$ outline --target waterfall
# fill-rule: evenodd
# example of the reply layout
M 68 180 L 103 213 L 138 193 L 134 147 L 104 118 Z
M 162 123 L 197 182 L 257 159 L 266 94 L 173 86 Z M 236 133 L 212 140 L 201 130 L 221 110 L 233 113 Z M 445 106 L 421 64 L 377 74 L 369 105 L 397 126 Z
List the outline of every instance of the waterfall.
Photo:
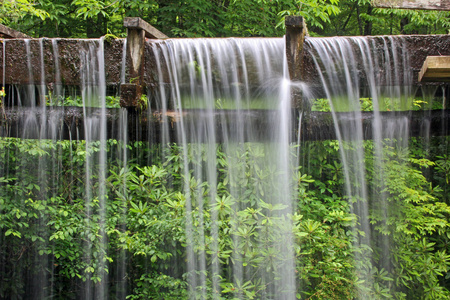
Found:
M 86 236 L 92 235 L 91 231 L 95 232 L 95 238 L 88 239 L 85 248 L 85 259 L 86 265 L 90 265 L 92 259 L 98 260 L 96 274 L 99 278 L 97 283 L 91 279 L 91 272 L 87 273 L 86 285 L 84 299 L 103 299 L 107 297 L 107 280 L 108 282 L 106 259 L 108 255 L 106 243 L 106 173 L 107 169 L 106 154 L 106 87 L 104 57 L 104 41 L 101 39 L 95 42 L 91 42 L 87 44 L 87 48 L 80 53 L 81 59 L 81 90 L 85 120 L 84 118 L 85 138 L 85 152 L 91 154 L 86 157 L 86 176 L 85 180 L 86 188 Z M 94 107 L 99 107 L 101 111 L 99 115 L 90 111 Z
M 312 57 L 319 72 L 322 84 L 330 103 L 331 112 L 333 116 L 336 133 L 340 144 L 339 148 L 344 172 L 346 196 L 351 205 L 352 212 L 356 215 L 358 224 L 354 229 L 355 239 L 353 247 L 359 249 L 355 253 L 356 274 L 363 282 L 358 291 L 357 296 L 360 300 L 370 298 L 370 291 L 374 283 L 372 266 L 391 270 L 389 249 L 390 245 L 387 237 L 379 234 L 376 241 L 374 229 L 370 222 L 370 214 L 379 213 L 387 218 L 390 209 L 390 205 L 384 192 L 376 201 L 369 193 L 369 186 L 378 186 L 379 190 L 383 190 L 384 168 L 383 145 L 389 142 L 391 146 L 407 149 L 409 136 L 408 119 L 404 116 L 395 117 L 391 119 L 381 118 L 380 109 L 385 105 L 385 101 L 393 102 L 393 109 L 412 109 L 408 106 L 411 93 L 408 89 L 412 84 L 410 72 L 408 68 L 409 61 L 408 53 L 403 50 L 399 58 L 398 47 L 402 45 L 402 38 L 383 38 L 382 56 L 378 55 L 377 49 L 371 46 L 366 38 L 359 37 L 345 38 L 338 37 L 333 39 L 307 39 L 312 51 L 317 54 Z M 364 97 L 371 99 L 374 118 L 372 122 L 373 150 L 373 164 L 376 176 L 371 183 L 367 181 L 366 167 L 367 161 L 367 146 L 363 142 L 362 109 L 360 99 Z M 335 113 L 343 110 L 348 111 L 353 115 L 352 121 L 339 126 L 339 116 Z M 375 258 L 373 249 L 380 246 L 380 258 Z M 361 95 L 360 89 L 361 83 L 367 87 L 366 95 Z M 404 78 L 400 78 L 400 74 L 404 74 Z M 366 263 L 373 262 L 373 266 Z M 401 84 L 406 87 L 403 90 Z
M 288 153 L 290 120 L 290 100 L 283 55 L 284 39 L 221 39 L 217 40 L 197 39 L 192 40 L 173 40 L 152 45 L 159 72 L 158 103 L 163 115 L 167 115 L 168 107 L 172 108 L 181 120 L 177 125 L 177 141 L 183 148 L 184 190 L 186 197 L 186 226 L 188 279 L 193 297 L 195 291 L 201 289 L 201 295 L 205 299 L 207 282 L 212 282 L 215 298 L 219 298 L 223 286 L 219 279 L 227 273 L 219 266 L 217 254 L 220 250 L 219 231 L 224 230 L 220 225 L 221 219 L 219 210 L 212 209 L 210 217 L 202 214 L 209 207 L 215 207 L 226 200 L 218 196 L 218 190 L 225 188 L 217 177 L 219 168 L 228 168 L 225 172 L 229 183 L 227 205 L 236 214 L 231 221 L 232 242 L 238 247 L 245 247 L 246 240 L 255 244 L 250 246 L 251 251 L 258 249 L 274 251 L 275 259 L 270 266 L 265 260 L 259 261 L 265 256 L 255 257 L 242 251 L 233 251 L 229 268 L 232 269 L 233 284 L 237 286 L 259 277 L 261 286 L 266 286 L 261 294 L 265 297 L 276 299 L 289 299 L 295 297 L 295 264 L 292 246 L 293 238 L 290 234 L 282 235 L 278 232 L 272 232 L 274 226 L 263 226 L 255 239 L 252 232 L 241 232 L 239 214 L 249 209 L 260 210 L 273 206 L 276 218 L 283 221 L 285 226 L 293 226 L 288 218 L 293 214 L 291 183 L 289 176 L 295 168 Z M 261 109 L 263 118 L 269 118 L 273 126 L 268 134 L 270 140 L 264 144 L 247 144 L 246 140 L 253 135 L 258 121 L 244 124 L 245 112 L 256 108 Z M 215 115 L 216 110 L 233 110 L 236 116 L 232 123 Z M 168 121 L 164 122 L 161 144 L 167 144 Z M 253 195 L 245 195 L 242 185 L 259 190 Z M 259 176 L 268 176 L 272 182 L 257 183 Z M 206 186 L 192 186 L 192 179 L 204 181 Z M 255 172 L 246 179 L 246 170 L 249 166 Z M 187 118 L 182 115 L 186 109 L 195 112 Z M 208 217 L 212 225 L 209 230 L 203 226 Z M 226 161 L 217 156 L 219 150 L 224 152 Z M 167 83 L 162 70 L 170 74 Z M 273 234 L 281 239 L 275 242 Z M 212 240 L 208 241 L 206 236 L 211 236 Z M 241 292 L 237 297 L 245 297 Z
M 316 81 L 289 81 L 284 38 L 238 38 L 145 40 L 145 73 L 142 79 L 146 84 L 139 108 L 120 108 L 116 94 L 127 80 L 127 42 L 100 39 L 69 41 L 70 47 L 61 39 L 23 39 L 28 83 L 7 86 L 9 108 L 19 117 L 15 126 L 3 121 L 0 129 L 12 135 L 0 139 L 0 298 L 131 299 L 322 299 L 349 299 L 406 298 L 417 292 L 420 296 L 445 281 L 445 248 L 432 248 L 447 225 L 443 219 L 450 210 L 442 202 L 434 212 L 430 204 L 443 194 L 434 182 L 445 182 L 446 143 L 438 144 L 441 153 L 432 153 L 431 121 L 426 121 L 420 129 L 423 140 L 410 138 L 412 109 L 422 102 L 413 99 L 411 60 L 404 37 L 354 37 L 308 38 L 304 44 L 305 57 L 311 61 Z M 301 135 L 315 117 L 326 115 L 337 140 L 320 140 L 327 135 L 320 132 L 307 132 L 312 138 L 307 140 Z M 416 260 L 427 257 L 438 272 L 428 281 L 417 275 L 413 259 L 403 257 L 412 250 Z M 409 213 L 405 210 L 424 206 L 422 218 L 434 217 L 425 230 L 415 226 L 413 221 L 394 223 Z M 292 105 L 293 95 L 311 103 L 312 111 L 296 111 Z M 437 88 L 423 89 L 423 100 L 430 108 Z M 8 67 L 6 45 L 13 42 L 3 40 L 3 87 Z M 413 157 L 411 153 L 419 143 L 424 143 L 424 153 Z M 114 68 L 108 68 L 108 55 L 118 61 Z M 69 61 L 66 47 L 79 51 Z M 79 79 L 79 83 L 68 81 L 67 71 Z M 427 161 L 428 156 L 441 159 L 436 163 Z M 111 49 L 120 50 L 112 56 Z

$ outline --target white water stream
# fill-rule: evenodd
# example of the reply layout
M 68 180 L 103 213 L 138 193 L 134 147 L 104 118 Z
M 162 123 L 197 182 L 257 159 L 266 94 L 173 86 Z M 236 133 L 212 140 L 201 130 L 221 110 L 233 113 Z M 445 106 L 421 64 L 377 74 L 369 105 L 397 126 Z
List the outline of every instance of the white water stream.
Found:
M 159 140 L 162 148 L 172 146 L 171 126 L 175 126 L 176 143 L 182 150 L 183 193 L 186 207 L 186 241 L 184 259 L 190 297 L 219 299 L 224 288 L 224 277 L 238 287 L 248 282 L 257 282 L 261 288 L 258 292 L 262 299 L 294 299 L 302 289 L 296 271 L 296 247 L 292 224 L 293 215 L 303 209 L 298 207 L 295 174 L 298 170 L 298 157 L 304 149 L 292 147 L 300 145 L 303 114 L 295 129 L 291 105 L 291 88 L 301 89 L 307 99 L 316 97 L 306 84 L 289 82 L 284 49 L 285 42 L 283 38 L 260 39 L 177 39 L 150 43 L 158 82 L 153 91 L 148 90 L 149 100 L 148 111 L 149 121 L 153 108 L 162 113 Z M 366 299 L 374 281 L 373 274 L 363 262 L 375 260 L 387 270 L 391 268 L 388 257 L 390 245 L 388 239 L 373 240 L 373 228 L 369 221 L 371 192 L 367 181 L 366 160 L 360 98 L 369 97 L 373 104 L 374 120 L 372 125 L 374 167 L 379 178 L 372 178 L 376 185 L 381 186 L 383 171 L 383 140 L 390 139 L 394 147 L 406 147 L 408 142 L 408 121 L 407 117 L 384 119 L 379 112 L 385 108 L 384 99 L 392 99 L 399 107 L 406 108 L 411 94 L 408 54 L 402 50 L 402 38 L 383 38 L 384 46 L 381 52 L 364 37 L 349 38 L 308 38 L 306 43 L 312 56 L 333 115 L 345 181 L 345 193 L 359 224 L 352 230 L 355 235 L 354 249 L 365 249 L 354 254 L 356 276 L 365 282 L 358 291 L 358 299 Z M 82 289 L 84 299 L 105 299 L 111 296 L 109 281 L 115 280 L 119 286 L 114 295 L 121 300 L 126 295 L 127 253 L 122 249 L 115 264 L 116 278 L 109 277 L 108 240 L 106 229 L 108 164 L 106 118 L 106 85 L 104 40 L 87 41 L 80 53 L 81 95 L 83 103 L 86 160 L 84 178 L 73 178 L 85 196 L 85 234 L 81 242 L 85 250 L 79 261 L 87 266 L 94 259 L 101 263 L 92 270 L 87 270 Z M 57 114 L 47 116 L 46 102 L 55 107 L 64 94 L 58 57 L 58 40 L 52 40 L 56 84 L 49 99 L 43 75 L 40 82 L 33 82 L 32 54 L 30 50 L 30 40 L 25 40 L 30 83 L 18 96 L 18 102 L 44 114 L 39 127 L 35 114 L 28 114 L 20 136 L 37 138 L 50 130 L 53 143 L 61 138 L 63 109 Z M 128 117 L 126 110 L 122 109 L 118 126 L 119 138 L 123 145 L 118 154 L 127 173 Z M 47 182 L 48 170 L 60 174 L 59 163 L 46 158 L 39 161 L 38 166 L 42 189 L 47 185 L 58 186 L 59 182 Z M 270 124 L 265 142 L 247 142 L 258 134 L 260 122 L 246 119 L 252 110 L 257 110 L 262 118 Z M 226 228 L 230 232 L 232 253 L 227 264 L 220 263 L 222 243 L 218 238 Z M 39 275 L 33 284 L 36 291 L 40 285 L 50 285 L 50 289 L 39 292 L 39 299 L 53 294 L 50 271 Z M 251 219 L 244 219 L 244 214 L 254 212 L 255 220 L 266 212 L 267 224 L 249 232 Z M 230 221 L 225 227 L 219 210 L 212 208 L 222 201 L 230 208 Z M 57 262 L 46 256 L 36 254 L 35 259 L 45 269 L 55 268 Z M 353 123 L 340 126 L 339 111 L 349 111 L 353 116 Z M 120 81 L 125 82 L 126 45 L 124 43 Z M 40 40 L 40 73 L 45 74 L 43 44 Z M 389 207 L 386 198 L 381 197 L 379 206 L 387 217 Z M 231 120 L 218 113 L 223 110 L 233 111 L 235 117 Z M 379 259 L 370 249 L 374 244 L 380 247 Z M 244 299 L 246 295 L 243 288 L 236 298 Z M 46 224 L 43 219 L 39 226 L 44 233 Z M 173 114 L 178 118 L 177 123 L 169 121 Z M 362 81 L 367 90 L 362 94 L 360 88 Z M 127 197 L 125 181 L 121 191 Z M 62 150 L 55 146 L 54 155 Z M 58 197 L 56 193 L 42 198 Z M 187 118 L 184 111 L 191 111 Z

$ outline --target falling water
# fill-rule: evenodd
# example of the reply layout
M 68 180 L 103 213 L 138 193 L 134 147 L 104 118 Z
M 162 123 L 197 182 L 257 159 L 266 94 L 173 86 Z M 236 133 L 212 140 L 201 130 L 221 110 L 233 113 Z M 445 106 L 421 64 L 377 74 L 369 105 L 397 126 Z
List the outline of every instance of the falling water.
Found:
M 302 218 L 303 207 L 299 207 L 299 159 L 303 152 L 301 131 L 308 112 L 301 112 L 294 119 L 291 104 L 292 89 L 299 89 L 307 101 L 324 95 L 315 95 L 306 82 L 289 82 L 283 39 L 256 39 L 195 39 L 148 41 L 154 65 L 147 77 L 155 76 L 156 86 L 147 86 L 148 108 L 146 115 L 150 125 L 154 113 L 160 113 L 161 131 L 156 141 L 149 127 L 148 146 L 158 145 L 163 166 L 170 166 L 172 147 L 181 152 L 182 191 L 178 195 L 185 207 L 183 240 L 174 252 L 179 277 L 185 273 L 190 299 L 221 299 L 226 293 L 240 299 L 255 297 L 259 299 L 294 299 L 304 292 L 299 256 L 306 255 L 292 225 Z M 123 177 L 116 190 L 121 194 L 119 206 L 125 207 L 137 199 L 131 199 L 126 175 L 137 165 L 152 163 L 151 159 L 139 161 L 128 149 L 132 149 L 128 134 L 129 114 L 125 108 L 120 108 L 118 153 L 108 153 L 106 122 L 106 91 L 104 43 L 103 39 L 84 41 L 80 50 L 80 83 L 84 132 L 72 137 L 68 151 L 60 143 L 65 108 L 48 113 L 64 98 L 59 58 L 58 40 L 51 40 L 54 63 L 55 87 L 45 85 L 44 40 L 39 40 L 41 82 L 34 82 L 30 40 L 25 40 L 30 83 L 20 94 L 19 102 L 32 108 L 31 113 L 25 113 L 26 121 L 19 137 L 38 139 L 39 151 L 50 153 L 39 158 L 37 170 L 28 170 L 34 162 L 26 162 L 27 153 L 18 155 L 28 169 L 18 171 L 20 178 L 29 178 L 29 173 L 38 172 L 39 182 L 39 197 L 53 201 L 59 197 L 61 177 L 70 178 L 68 186 L 74 189 L 64 201 L 81 207 L 83 217 L 75 221 L 81 223 L 82 233 L 76 243 L 83 244 L 82 254 L 73 259 L 84 268 L 68 283 L 78 285 L 71 297 L 87 299 L 123 298 L 133 293 L 127 283 L 136 284 L 127 276 L 141 276 L 127 261 L 133 261 L 128 247 L 131 239 L 125 222 L 108 229 L 108 203 L 118 200 L 109 189 L 109 157 L 117 156 Z M 349 38 L 307 38 L 306 48 L 314 63 L 331 110 L 341 158 L 335 165 L 342 165 L 345 197 L 357 219 L 356 225 L 347 234 L 353 238 L 353 267 L 358 289 L 356 298 L 370 299 L 370 291 L 377 283 L 375 268 L 392 271 L 390 249 L 396 243 L 378 232 L 370 221 L 375 213 L 385 220 L 391 216 L 390 205 L 384 189 L 385 147 L 404 149 L 408 146 L 409 119 L 402 114 L 386 117 L 382 110 L 408 109 L 411 103 L 409 60 L 400 38 L 383 37 L 381 49 L 365 37 Z M 23 294 L 44 298 L 58 294 L 58 278 L 63 271 L 54 252 L 48 251 L 57 245 L 56 239 L 70 240 L 71 236 L 50 235 L 45 226 L 54 227 L 44 216 L 34 225 L 46 242 L 29 255 L 42 270 L 34 280 L 23 279 L 28 275 L 14 273 L 14 279 L 30 285 Z M 362 98 L 370 99 L 374 117 L 370 142 L 364 141 Z M 108 240 L 118 232 L 128 239 L 115 249 L 109 249 Z M 123 43 L 120 82 L 125 83 L 126 47 Z M 1 175 L 10 180 L 8 170 L 23 165 L 15 161 L 1 170 Z M 52 158 L 65 156 L 70 163 L 69 171 L 62 167 L 62 162 Z M 85 153 L 85 162 L 76 161 L 76 152 Z M 156 216 L 149 212 L 149 224 L 157 224 Z M 54 213 L 71 218 L 59 207 Z M 140 261 L 150 265 L 154 258 L 147 257 Z M 373 167 L 373 178 L 369 177 L 368 165 Z M 129 215 L 125 209 L 119 218 L 125 219 Z M 302 239 L 311 232 L 303 231 L 299 235 Z M 145 265 L 142 270 L 157 270 Z M 167 189 L 174 183 L 167 180 Z M 27 202 L 17 195 L 17 201 Z M 113 255 L 116 262 L 108 263 Z M 72 174 L 83 174 L 81 179 Z M 85 141 L 76 139 L 84 135 Z
M 62 89 L 61 76 L 59 56 L 58 39 L 52 39 L 52 43 L 54 62 L 54 67 L 55 73 L 54 71 L 55 80 L 53 88 L 53 96 L 52 94 L 49 100 L 50 100 L 52 105 L 58 105 L 58 102 L 62 101 L 63 94 Z
M 373 229 L 369 222 L 369 196 L 368 185 L 373 184 L 383 191 L 383 147 L 384 141 L 391 141 L 391 145 L 406 149 L 409 135 L 408 118 L 404 116 L 395 117 L 387 119 L 382 117 L 380 113 L 381 108 L 385 106 L 385 101 L 391 101 L 392 105 L 398 107 L 390 109 L 408 109 L 408 98 L 412 93 L 407 89 L 411 84 L 411 75 L 408 69 L 409 61 L 407 53 L 403 51 L 401 57 L 398 57 L 398 45 L 402 46 L 401 38 L 383 38 L 383 49 L 381 57 L 376 51 L 376 47 L 371 47 L 367 39 L 359 37 L 350 38 L 318 39 L 307 39 L 315 55 L 314 61 L 319 72 L 326 95 L 330 102 L 331 111 L 333 115 L 336 133 L 340 142 L 340 149 L 346 185 L 347 198 L 352 204 L 352 212 L 358 216 L 358 225 L 355 229 L 356 239 L 354 243 L 355 249 L 359 249 L 355 254 L 355 261 L 356 273 L 363 283 L 358 293 L 358 298 L 363 299 L 370 297 L 368 293 L 374 284 L 373 271 L 368 263 L 375 259 L 371 249 L 375 246 Z M 373 108 L 372 134 L 373 138 L 375 178 L 373 183 L 367 182 L 365 148 L 363 141 L 363 131 L 360 100 L 363 96 L 371 99 Z M 389 242 L 387 237 L 378 235 L 380 249 L 382 259 L 374 264 L 380 267 L 390 271 Z M 384 192 L 376 203 L 380 213 L 386 219 L 390 209 Z M 339 111 L 349 111 L 353 115 L 351 124 L 339 125 Z M 360 86 L 368 86 L 366 95 L 360 95 Z M 404 73 L 404 79 L 399 75 Z
M 128 142 L 128 114 L 126 108 L 121 108 L 119 119 L 119 139 L 122 143 L 119 156 L 123 164 L 123 172 L 125 173 L 129 171 L 128 166 L 128 150 L 127 146 Z M 117 287 L 116 288 L 116 295 L 117 299 L 122 299 L 126 298 L 127 292 L 127 286 L 126 282 L 127 272 L 127 253 L 125 249 L 121 249 L 117 262 L 117 274 L 115 279 Z M 125 84 L 127 50 L 127 40 L 125 39 L 123 44 L 122 53 L 122 59 L 120 79 L 121 84 Z M 124 176 L 120 192 L 124 195 L 124 199 L 128 199 L 126 181 Z M 127 211 L 125 209 L 122 214 L 122 218 L 126 218 Z M 126 225 L 122 225 L 120 230 L 126 231 Z M 123 206 L 126 207 L 126 200 L 124 200 Z
M 188 274 L 191 292 L 199 291 L 202 298 L 206 298 L 206 282 L 211 282 L 217 299 L 221 290 L 220 279 L 226 272 L 220 269 L 217 256 L 220 242 L 217 238 L 221 229 L 219 211 L 213 209 L 210 217 L 213 225 L 210 232 L 203 226 L 207 216 L 202 215 L 207 207 L 213 207 L 225 199 L 218 199 L 217 190 L 222 188 L 217 177 L 218 169 L 226 166 L 228 175 L 230 208 L 237 213 L 250 209 L 263 209 L 268 206 L 275 207 L 274 213 L 289 226 L 288 216 L 293 214 L 289 175 L 293 171 L 288 151 L 290 120 L 289 86 L 286 79 L 286 72 L 282 57 L 284 46 L 283 39 L 221 39 L 215 40 L 197 39 L 193 40 L 175 40 L 153 45 L 159 76 L 158 102 L 164 113 L 171 107 L 181 120 L 177 124 L 177 139 L 183 148 L 187 219 L 186 224 Z M 234 250 L 232 256 L 232 282 L 237 286 L 259 277 L 264 289 L 262 298 L 289 299 L 295 296 L 294 261 L 291 234 L 281 235 L 268 225 L 260 231 L 261 236 L 250 249 L 272 252 L 276 256 L 271 266 L 264 260 L 255 265 L 250 254 Z M 245 112 L 255 108 L 262 110 L 261 118 L 270 118 L 273 125 L 268 134 L 269 140 L 264 144 L 247 144 L 246 140 L 254 136 L 257 123 L 245 122 Z M 257 197 L 246 196 L 242 187 L 253 181 L 261 180 L 256 173 L 246 179 L 244 159 L 254 162 L 256 171 L 267 172 L 273 183 L 258 183 L 253 188 L 258 188 Z M 231 221 L 233 234 L 232 241 L 236 247 L 247 247 L 246 243 L 253 239 L 252 234 L 244 232 L 237 214 Z M 232 110 L 236 117 L 230 122 L 214 113 L 222 109 Z M 207 182 L 207 194 L 202 186 L 193 187 L 191 177 Z M 226 161 L 220 161 L 216 154 L 219 149 L 225 153 Z M 182 115 L 185 109 L 196 113 L 187 118 Z M 165 83 L 162 70 L 167 70 L 170 79 Z M 190 161 L 205 161 L 201 164 L 191 165 Z M 163 133 L 162 144 L 170 139 Z M 270 240 L 276 235 L 280 237 L 278 241 Z M 241 293 L 236 293 L 236 297 L 246 297 Z M 274 110 L 278 112 L 274 115 L 268 114 Z M 166 89 L 166 83 L 170 83 L 170 88 Z M 249 156 L 240 158 L 246 152 Z M 162 132 L 168 132 L 167 126 Z M 213 239 L 208 241 L 208 235 Z
M 44 117 L 39 120 L 41 129 L 39 135 L 40 147 L 45 150 L 47 141 L 40 138 L 42 136 L 48 131 L 48 122 L 53 123 L 52 120 L 47 121 L 46 103 L 45 98 L 46 92 L 45 79 L 44 50 L 43 39 L 39 39 L 39 55 L 41 80 L 37 86 L 39 94 L 39 101 L 38 99 L 39 106 L 34 108 L 35 111 L 40 110 Z M 37 298 L 45 298 L 52 293 L 51 287 L 47 290 L 40 288 L 48 283 L 48 273 L 44 270 L 51 268 L 49 256 L 45 255 L 39 255 L 39 250 L 34 250 L 36 264 L 41 271 L 36 275 L 36 282 L 33 293 L 35 294 Z M 46 173 L 49 168 L 53 172 L 58 172 L 58 165 L 46 157 L 44 157 L 38 161 L 38 168 L 39 184 L 42 191 L 42 195 L 43 199 L 49 199 L 47 182 L 49 179 Z M 48 231 L 45 230 L 46 223 L 49 221 L 44 218 L 40 218 L 38 224 L 39 229 L 42 233 L 43 240 L 47 241 L 49 237 Z M 52 141 L 56 141 L 54 137 Z
M 34 75 L 32 65 L 32 53 L 30 49 L 30 39 L 26 39 L 24 40 L 25 44 L 27 57 L 26 57 L 28 73 L 29 82 L 27 86 L 27 93 L 25 97 L 24 98 L 26 102 L 23 105 L 34 107 L 36 106 L 35 91 L 34 79 Z
M 104 50 L 103 39 L 96 41 L 87 42 L 87 49 L 83 49 L 80 54 L 81 58 L 81 90 L 83 102 L 86 153 L 90 153 L 86 158 L 86 200 L 86 230 L 88 238 L 85 248 L 86 253 L 84 257 L 88 266 L 93 258 L 99 261 L 95 271 L 99 278 L 98 283 L 89 276 L 94 270 L 87 272 L 88 277 L 86 281 L 86 285 L 84 299 L 103 299 L 107 297 L 107 270 L 106 260 L 107 254 L 105 224 L 106 206 L 106 172 L 107 168 L 106 161 L 106 86 L 104 60 Z M 98 232 L 95 236 L 91 231 Z M 95 218 L 93 214 L 98 215 L 98 219 Z M 99 211 L 91 211 L 94 208 Z M 97 174 L 93 174 L 94 170 Z M 93 109 L 100 108 L 100 110 Z
M 1 42 L 2 42 L 3 45 L 2 50 L 2 63 L 3 61 L 2 70 L 3 79 L 2 84 L 2 88 L 5 87 L 5 83 L 6 77 L 5 79 L 6 70 L 5 65 L 6 67 L 6 40 L 2 38 Z

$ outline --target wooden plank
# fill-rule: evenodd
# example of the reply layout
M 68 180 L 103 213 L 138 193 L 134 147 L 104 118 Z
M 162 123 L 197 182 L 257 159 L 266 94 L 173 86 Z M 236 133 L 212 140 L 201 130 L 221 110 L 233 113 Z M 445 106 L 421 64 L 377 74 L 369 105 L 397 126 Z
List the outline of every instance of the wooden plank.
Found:
M 425 61 L 419 73 L 419 82 L 444 81 L 450 81 L 450 56 L 428 56 Z
M 450 0 L 372 0 L 372 6 L 380 8 L 387 8 L 408 9 L 425 10 L 429 10 L 450 11 Z
M 124 20 L 124 27 L 128 28 L 129 29 L 137 29 L 144 30 L 145 34 L 145 37 L 153 39 L 164 39 L 169 37 L 167 36 L 146 22 L 142 19 L 137 17 L 126 17 Z
M 27 35 L 13 29 L 4 25 L 0 24 L 0 38 L 5 38 L 9 39 L 14 38 L 31 38 L 31 37 Z

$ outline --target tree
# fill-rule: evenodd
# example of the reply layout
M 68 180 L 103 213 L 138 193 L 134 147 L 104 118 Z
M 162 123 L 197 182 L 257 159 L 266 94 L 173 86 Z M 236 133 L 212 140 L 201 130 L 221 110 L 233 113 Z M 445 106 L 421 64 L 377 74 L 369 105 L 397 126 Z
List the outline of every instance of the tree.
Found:
M 28 15 L 32 16 L 36 18 L 44 19 L 48 16 L 48 12 L 42 9 L 36 8 L 34 3 L 27 0 L 3 0 L 0 9 L 0 23 L 8 25 L 14 22 L 20 22 L 24 17 Z
M 448 18 L 450 15 L 448 12 L 438 11 L 410 10 L 373 8 L 368 0 L 357 1 L 353 0 L 343 0 L 339 2 L 340 13 L 330 16 L 330 22 L 325 28 L 311 28 L 317 33 L 322 36 L 341 35 L 384 35 L 407 34 L 444 34 L 448 32 L 450 28 L 450 24 Z

